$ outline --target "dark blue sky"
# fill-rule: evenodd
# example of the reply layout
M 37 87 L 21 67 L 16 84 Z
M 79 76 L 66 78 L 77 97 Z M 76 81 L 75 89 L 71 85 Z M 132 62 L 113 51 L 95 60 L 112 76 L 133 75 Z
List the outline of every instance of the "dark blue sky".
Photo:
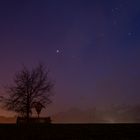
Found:
M 43 61 L 50 68 L 52 77 L 56 82 L 54 101 L 50 108 L 52 112 L 59 111 L 72 107 L 89 108 L 93 106 L 105 106 L 113 103 L 116 104 L 137 104 L 140 100 L 140 87 L 139 89 L 140 78 L 140 7 L 139 9 L 140 1 L 138 0 L 69 0 L 38 0 L 30 1 L 32 0 L 17 1 L 3 0 L 0 3 L 0 59 L 1 66 L 0 73 L 0 83 L 3 84 L 11 82 L 14 73 L 20 69 L 23 63 L 29 67 L 35 66 L 39 61 Z

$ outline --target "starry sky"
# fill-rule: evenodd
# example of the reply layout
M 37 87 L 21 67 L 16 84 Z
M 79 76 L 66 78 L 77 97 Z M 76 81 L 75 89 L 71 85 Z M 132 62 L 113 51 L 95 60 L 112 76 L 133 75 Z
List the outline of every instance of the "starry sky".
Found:
M 78 107 L 82 109 L 90 108 L 96 106 L 101 107 L 105 107 L 112 104 L 137 104 L 140 100 L 140 52 L 140 0 L 20 0 L 0 0 L 0 65 L 1 63 L 0 72 L 0 76 L 1 92 L 3 92 L 2 86 L 8 83 L 11 83 L 14 73 L 22 68 L 22 63 L 28 67 L 33 67 L 41 61 L 47 65 L 51 71 L 50 75 L 53 80 L 55 80 L 55 95 L 53 98 L 53 103 L 50 107 L 49 112 L 57 112 L 65 110 L 72 107 Z

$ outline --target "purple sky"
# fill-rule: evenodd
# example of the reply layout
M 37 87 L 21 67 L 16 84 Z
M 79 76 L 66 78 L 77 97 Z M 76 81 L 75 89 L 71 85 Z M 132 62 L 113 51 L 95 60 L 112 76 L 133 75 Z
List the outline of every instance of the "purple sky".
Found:
M 140 100 L 140 53 L 140 7 L 139 9 L 140 1 L 138 0 L 105 0 L 107 1 L 99 0 L 33 0 L 35 1 L 27 0 L 22 1 L 14 0 L 4 0 L 0 2 L 0 62 L 1 66 L 0 71 L 0 81 L 1 87 L 8 83 L 11 83 L 15 72 L 21 69 L 23 64 L 29 67 L 34 67 L 40 60 L 48 66 L 51 71 L 51 77 L 56 81 L 54 101 L 49 110 L 51 112 L 58 112 L 72 107 L 87 108 L 98 106 L 105 106 L 113 104 L 137 104 Z M 1 88 L 1 93 L 4 90 Z

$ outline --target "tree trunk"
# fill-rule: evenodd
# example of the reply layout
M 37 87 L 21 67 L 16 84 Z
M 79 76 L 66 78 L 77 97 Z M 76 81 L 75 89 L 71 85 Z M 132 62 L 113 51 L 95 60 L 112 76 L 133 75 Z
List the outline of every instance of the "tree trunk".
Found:
M 27 121 L 28 124 L 29 120 L 30 114 L 29 116 L 30 112 L 30 105 L 29 94 L 27 94 L 27 111 L 26 113 Z

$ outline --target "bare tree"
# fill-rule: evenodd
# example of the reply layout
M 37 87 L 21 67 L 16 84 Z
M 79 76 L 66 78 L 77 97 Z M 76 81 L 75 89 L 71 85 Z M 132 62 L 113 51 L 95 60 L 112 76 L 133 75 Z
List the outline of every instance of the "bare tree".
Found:
M 53 82 L 49 79 L 48 74 L 49 76 L 49 71 L 41 64 L 40 63 L 37 67 L 31 70 L 30 70 L 25 67 L 15 75 L 14 80 L 14 85 L 11 86 L 7 88 L 7 90 L 8 96 L 2 96 L 1 99 L 2 102 L 4 107 L 9 110 L 14 111 L 27 118 L 27 120 L 28 120 L 32 113 L 33 104 L 36 102 L 40 103 L 41 105 L 45 107 L 46 106 L 52 102 L 51 98 L 50 98 L 52 94 L 52 90 L 54 86 Z

